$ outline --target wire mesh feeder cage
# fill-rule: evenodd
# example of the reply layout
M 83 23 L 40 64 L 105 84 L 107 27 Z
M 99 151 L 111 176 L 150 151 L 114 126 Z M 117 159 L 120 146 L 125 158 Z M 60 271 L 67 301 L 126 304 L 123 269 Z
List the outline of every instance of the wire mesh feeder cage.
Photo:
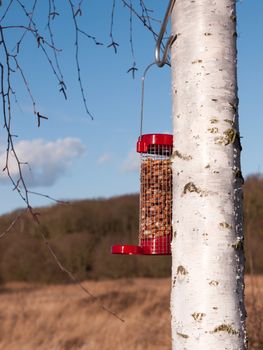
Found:
M 141 180 L 140 191 L 139 246 L 129 245 L 116 245 L 112 246 L 112 254 L 131 254 L 166 255 L 171 255 L 172 221 L 172 171 L 170 158 L 172 154 L 173 142 L 173 136 L 166 134 L 146 134 L 139 137 L 137 144 L 137 152 L 141 154 L 141 169 L 140 180 Z

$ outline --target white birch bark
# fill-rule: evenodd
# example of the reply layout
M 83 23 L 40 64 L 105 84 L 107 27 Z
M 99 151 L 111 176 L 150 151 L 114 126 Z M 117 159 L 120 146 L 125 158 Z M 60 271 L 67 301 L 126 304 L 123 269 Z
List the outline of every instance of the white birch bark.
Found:
M 237 109 L 238 103 L 236 73 L 236 19 L 235 0 L 176 0 L 172 16 L 172 32 L 178 36 L 171 49 L 174 136 L 173 171 L 174 176 L 173 211 L 172 274 L 171 308 L 172 318 L 172 348 L 176 350 L 246 350 L 245 314 L 244 303 L 244 275 L 242 208 L 242 177 L 240 169 L 240 147 Z

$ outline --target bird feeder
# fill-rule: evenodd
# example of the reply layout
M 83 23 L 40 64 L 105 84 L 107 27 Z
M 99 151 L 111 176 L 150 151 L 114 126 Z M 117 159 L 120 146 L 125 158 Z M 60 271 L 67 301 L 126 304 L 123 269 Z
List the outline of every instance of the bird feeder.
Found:
M 172 221 L 172 175 L 171 162 L 170 158 L 172 154 L 173 142 L 173 136 L 166 134 L 146 134 L 140 136 L 137 143 L 137 152 L 141 154 L 140 195 L 139 240 L 139 245 L 116 245 L 112 246 L 112 254 L 124 254 L 135 255 L 139 254 L 154 255 L 171 255 Z

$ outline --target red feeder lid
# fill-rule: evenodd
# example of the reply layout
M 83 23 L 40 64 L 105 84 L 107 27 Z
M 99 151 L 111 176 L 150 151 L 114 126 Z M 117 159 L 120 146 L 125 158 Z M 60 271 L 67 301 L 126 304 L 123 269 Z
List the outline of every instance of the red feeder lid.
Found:
M 173 146 L 173 135 L 169 134 L 144 134 L 138 138 L 137 145 L 137 152 L 140 153 L 147 153 L 148 151 L 149 146 L 155 145 L 172 146 Z
M 143 251 L 141 247 L 140 246 L 130 245 L 113 245 L 111 249 L 111 253 L 113 254 L 117 254 L 134 255 L 139 255 L 143 254 Z

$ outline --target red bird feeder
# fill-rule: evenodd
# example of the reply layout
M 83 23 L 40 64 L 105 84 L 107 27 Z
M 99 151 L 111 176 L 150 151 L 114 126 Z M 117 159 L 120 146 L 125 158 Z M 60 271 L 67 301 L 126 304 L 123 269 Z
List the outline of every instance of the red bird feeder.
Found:
M 158 255 L 171 255 L 172 223 L 172 175 L 171 162 L 170 158 L 172 154 L 173 144 L 173 136 L 166 134 L 147 134 L 140 136 L 137 145 L 137 152 L 141 154 L 141 168 L 140 211 L 139 246 L 129 245 L 116 245 L 112 246 L 112 254 L 124 254 L 135 255 L 139 254 Z

